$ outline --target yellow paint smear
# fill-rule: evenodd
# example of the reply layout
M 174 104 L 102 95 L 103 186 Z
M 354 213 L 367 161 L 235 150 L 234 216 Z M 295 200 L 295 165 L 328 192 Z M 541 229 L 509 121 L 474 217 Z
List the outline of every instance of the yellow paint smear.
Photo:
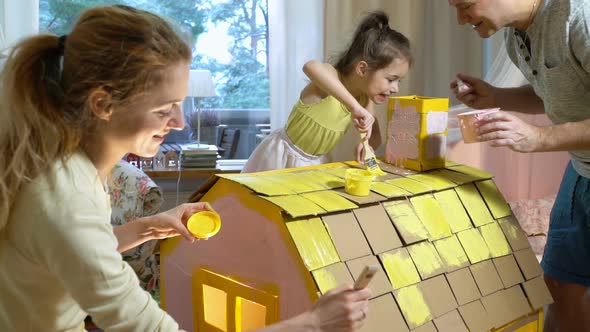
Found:
M 421 290 L 419 289 L 418 285 L 412 285 L 398 290 L 395 297 L 399 306 L 411 329 L 424 324 L 432 319 L 432 315 Z
M 383 203 L 386 211 L 392 220 L 398 231 L 406 243 L 414 243 L 419 241 L 428 239 L 429 233 L 413 210 L 410 204 L 405 200 L 401 201 L 391 201 Z
M 371 190 L 383 196 L 390 198 L 394 197 L 411 196 L 411 193 L 399 187 L 385 183 L 386 182 L 380 182 L 374 181 L 371 186 Z
M 306 177 L 311 179 L 315 182 L 327 188 L 333 189 L 336 188 L 343 187 L 344 183 L 343 179 L 335 175 L 329 173 L 323 170 L 318 170 L 314 171 L 311 171 L 303 173 Z
M 330 290 L 338 286 L 338 283 L 335 277 L 332 273 L 325 269 L 319 269 L 312 272 L 314 278 L 316 282 L 321 293 L 324 294 Z
M 455 188 L 458 195 L 466 209 L 474 225 L 477 226 L 485 225 L 485 224 L 493 222 L 494 220 L 487 207 L 483 199 L 476 188 L 473 184 L 467 184 Z
M 453 236 L 448 238 L 442 239 L 434 242 L 434 245 L 446 266 L 447 266 L 447 271 L 452 271 L 458 268 L 463 267 L 469 265 L 469 261 L 467 256 L 460 243 L 456 236 Z
M 511 215 L 511 211 L 510 207 L 500 192 L 495 184 L 492 180 L 485 180 L 487 181 L 476 182 L 477 187 L 481 193 L 491 212 L 494 218 L 497 219 L 505 217 Z
M 295 192 L 283 186 L 279 186 L 274 182 L 258 176 L 241 176 L 232 178 L 231 180 L 239 183 L 251 189 L 257 193 L 270 196 L 286 195 L 290 195 L 295 193 Z
M 476 177 L 466 174 L 460 172 L 452 171 L 452 169 L 440 169 L 435 171 L 432 173 L 437 174 L 437 175 L 455 183 L 456 184 L 461 185 L 467 183 L 473 182 L 478 180 L 478 177 Z
M 430 234 L 429 239 L 431 241 L 451 236 L 451 229 L 447 221 L 444 213 L 441 207 L 433 196 L 427 195 L 423 195 L 410 198 L 410 200 L 418 216 L 429 233 Z
M 473 228 L 468 230 L 457 233 L 457 236 L 467 255 L 472 265 L 473 264 L 491 258 L 491 254 L 487 246 L 485 241 L 480 233 L 478 229 Z
M 485 180 L 490 179 L 494 176 L 493 175 L 483 170 L 464 165 L 455 165 L 457 166 L 453 166 L 449 167 L 449 169 L 463 173 L 474 177 L 478 179 L 479 180 Z
M 267 180 L 272 181 L 275 185 L 284 187 L 295 193 L 301 193 L 312 192 L 318 189 L 314 186 L 309 184 L 308 182 L 298 181 L 289 173 L 285 174 L 276 174 L 268 175 L 264 177 Z M 325 187 L 321 189 L 326 189 Z
M 510 246 L 505 237 L 503 233 L 501 228 L 497 222 L 494 222 L 480 227 L 480 231 L 493 257 L 498 257 L 507 255 L 511 253 Z
M 332 241 L 323 223 L 320 218 L 313 218 L 305 220 L 292 221 L 285 223 L 308 270 L 314 270 L 340 261 L 339 257 Z
M 405 248 L 400 248 L 400 249 L 389 251 L 379 255 L 389 279 L 392 283 L 393 289 L 398 289 L 417 283 L 421 281 L 420 277 L 412 260 Z
M 424 241 L 407 247 L 408 251 L 414 262 L 423 280 L 444 272 L 446 271 L 446 267 L 432 243 Z
M 447 190 L 434 193 L 435 198 L 439 204 L 452 232 L 456 233 L 473 227 L 469 217 L 458 196 L 454 190 Z
M 323 170 L 325 172 L 336 176 L 344 180 L 346 171 L 349 167 L 335 167 L 333 168 L 327 168 Z
M 431 172 L 429 173 L 422 173 L 408 176 L 410 179 L 418 181 L 424 184 L 437 190 L 442 190 L 451 188 L 456 186 L 455 183 L 439 175 L 435 172 Z
M 320 191 L 316 192 L 302 194 L 301 196 L 315 203 L 328 212 L 338 211 L 358 208 L 358 206 L 335 192 L 331 191 Z
M 433 188 L 422 183 L 408 178 L 398 178 L 396 179 L 388 180 L 385 182 L 399 187 L 411 193 L 416 194 L 424 193 L 433 191 Z
M 313 202 L 301 196 L 297 195 L 291 195 L 289 196 L 273 196 L 269 197 L 259 196 L 262 198 L 271 202 L 276 205 L 280 207 L 286 212 L 294 218 L 305 216 L 315 215 L 327 212 L 319 206 Z

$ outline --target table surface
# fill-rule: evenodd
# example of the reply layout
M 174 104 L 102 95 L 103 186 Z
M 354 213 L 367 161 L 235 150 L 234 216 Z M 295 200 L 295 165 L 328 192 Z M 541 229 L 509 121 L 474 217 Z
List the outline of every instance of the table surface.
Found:
M 143 170 L 150 178 L 178 178 L 179 175 L 184 178 L 191 177 L 208 177 L 215 174 L 234 173 L 240 173 L 242 169 L 244 161 L 240 160 L 226 160 L 217 162 L 216 168 L 199 168 L 181 169 L 173 168 L 175 169 L 152 170 Z

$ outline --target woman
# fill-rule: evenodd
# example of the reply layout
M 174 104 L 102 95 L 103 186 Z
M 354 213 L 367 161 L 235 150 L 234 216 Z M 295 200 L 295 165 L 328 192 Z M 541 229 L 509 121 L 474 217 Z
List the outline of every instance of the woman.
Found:
M 25 39 L 12 50 L 1 77 L 0 104 L 0 150 L 5 157 L 0 162 L 0 316 L 0 331 L 82 331 L 84 317 L 89 313 L 98 325 L 108 331 L 178 331 L 178 324 L 159 308 L 147 293 L 141 290 L 133 270 L 121 260 L 120 252 L 149 240 L 181 235 L 191 242 L 195 241 L 184 225 L 191 214 L 209 208 L 206 203 L 185 204 L 164 213 L 140 219 L 113 229 L 110 224 L 110 202 L 105 186 L 107 175 L 124 154 L 131 153 L 147 157 L 155 155 L 168 132 L 184 128 L 180 105 L 186 94 L 191 51 L 164 20 L 150 13 L 123 6 L 93 8 L 82 14 L 69 36 L 41 35 Z M 367 309 L 368 290 L 355 291 L 347 286 L 322 297 L 310 311 L 266 329 L 266 331 L 303 331 L 307 329 L 322 331 L 350 331 L 361 325 Z

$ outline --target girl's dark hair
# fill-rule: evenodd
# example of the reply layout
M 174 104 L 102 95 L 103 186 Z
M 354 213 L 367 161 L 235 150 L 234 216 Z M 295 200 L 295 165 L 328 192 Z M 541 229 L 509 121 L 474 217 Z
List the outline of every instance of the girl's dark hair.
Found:
M 0 232 L 6 224 L 12 203 L 22 186 L 46 171 L 58 160 L 67 158 L 77 150 L 85 133 L 91 132 L 97 121 L 90 110 L 89 97 L 94 90 L 102 89 L 110 93 L 110 107 L 116 108 L 129 103 L 161 84 L 171 66 L 191 63 L 191 49 L 187 44 L 165 20 L 151 13 L 125 6 L 93 7 L 83 13 L 67 37 L 44 34 L 24 39 L 13 48 L 0 75 L 0 156 L 0 214 Z
M 406 60 L 411 64 L 412 58 L 410 47 L 410 43 L 407 37 L 395 30 L 389 27 L 389 17 L 382 11 L 376 11 L 368 14 L 356 29 L 354 36 L 347 50 L 340 54 L 336 62 L 335 67 L 340 73 L 347 74 L 353 70 L 356 62 L 360 60 L 366 61 L 370 70 L 377 70 L 387 66 L 396 59 L 402 59 Z

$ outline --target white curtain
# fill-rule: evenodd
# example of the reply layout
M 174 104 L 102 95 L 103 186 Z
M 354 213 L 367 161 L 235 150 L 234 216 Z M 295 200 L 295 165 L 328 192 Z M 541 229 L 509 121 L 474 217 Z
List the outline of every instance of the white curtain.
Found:
M 9 47 L 22 38 L 38 33 L 39 27 L 39 0 L 0 0 L 0 23 L 4 32 L 4 43 L 0 49 L 4 49 L 5 47 Z
M 323 1 L 315 0 L 272 0 L 268 2 L 269 8 L 269 33 L 270 41 L 269 50 L 270 106 L 271 129 L 275 129 L 283 127 L 293 106 L 298 99 L 301 91 L 307 83 L 307 78 L 301 69 L 306 61 L 313 59 L 322 59 L 323 55 L 324 33 L 323 34 L 324 5 Z

